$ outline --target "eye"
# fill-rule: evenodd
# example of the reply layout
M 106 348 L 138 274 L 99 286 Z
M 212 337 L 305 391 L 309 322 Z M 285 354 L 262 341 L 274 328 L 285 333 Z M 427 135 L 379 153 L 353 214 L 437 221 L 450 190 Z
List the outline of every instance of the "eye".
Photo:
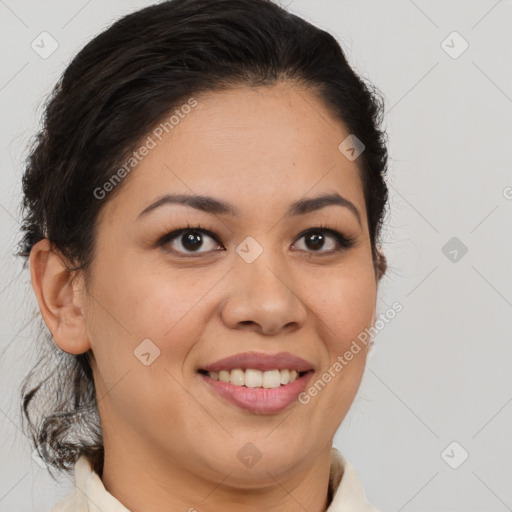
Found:
M 304 245 L 307 249 L 298 249 L 308 251 L 325 253 L 329 254 L 342 251 L 351 247 L 355 244 L 355 240 L 353 238 L 344 236 L 342 233 L 328 227 L 320 226 L 320 227 L 310 229 L 300 235 L 298 240 L 304 238 Z M 324 250 L 327 245 L 327 250 Z
M 171 252 L 190 256 L 195 254 L 199 255 L 211 252 L 217 250 L 225 250 L 215 234 L 210 230 L 202 227 L 198 225 L 194 226 L 187 225 L 187 227 L 181 228 L 168 233 L 158 240 L 157 246 L 169 246 Z M 297 247 L 297 242 L 293 246 L 294 249 L 304 250 L 308 252 L 324 254 L 331 254 L 345 250 L 355 245 L 355 239 L 345 236 L 336 230 L 324 226 L 320 226 L 315 228 L 311 228 L 299 235 L 298 240 L 304 239 L 304 244 L 305 248 Z
M 185 228 L 181 228 L 173 231 L 165 235 L 156 244 L 160 246 L 170 246 L 172 252 L 188 254 L 192 254 L 196 253 L 200 254 L 210 252 L 221 245 L 214 234 L 210 231 L 199 226 L 195 227 L 188 226 Z

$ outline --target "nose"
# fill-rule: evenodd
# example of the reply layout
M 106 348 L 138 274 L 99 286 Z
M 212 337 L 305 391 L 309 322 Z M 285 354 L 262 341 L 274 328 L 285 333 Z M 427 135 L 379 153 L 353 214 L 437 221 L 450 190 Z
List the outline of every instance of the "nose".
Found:
M 294 281 L 289 270 L 283 269 L 277 269 L 275 265 L 270 266 L 267 258 L 260 256 L 256 261 L 249 263 L 242 260 L 237 261 L 235 270 L 229 274 L 231 280 L 227 292 L 227 296 L 222 302 L 220 314 L 224 324 L 231 329 L 239 329 L 256 332 L 265 335 L 273 335 L 297 330 L 304 324 L 307 313 L 305 305 L 299 296 L 299 289 L 298 282 Z

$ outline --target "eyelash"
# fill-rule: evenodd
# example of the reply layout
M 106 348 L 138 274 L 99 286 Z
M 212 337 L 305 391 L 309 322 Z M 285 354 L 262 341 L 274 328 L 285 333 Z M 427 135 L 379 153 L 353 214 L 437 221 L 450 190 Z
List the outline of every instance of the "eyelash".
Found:
M 322 233 L 330 235 L 337 241 L 340 247 L 336 249 L 328 251 L 305 251 L 314 254 L 325 255 L 329 255 L 343 251 L 352 248 L 356 242 L 355 238 L 343 235 L 342 233 L 325 225 L 320 225 L 314 228 L 310 228 L 300 233 L 297 239 L 298 240 L 310 233 Z M 219 244 L 222 245 L 217 236 L 213 233 L 212 228 L 205 227 L 199 224 L 192 226 L 188 222 L 186 227 L 181 228 L 171 231 L 159 239 L 156 244 L 159 247 L 164 246 L 180 236 L 188 232 L 198 232 L 207 235 L 213 239 Z M 185 253 L 191 257 L 197 257 L 213 251 L 205 251 L 203 252 L 193 252 Z M 175 253 L 180 251 L 170 250 Z

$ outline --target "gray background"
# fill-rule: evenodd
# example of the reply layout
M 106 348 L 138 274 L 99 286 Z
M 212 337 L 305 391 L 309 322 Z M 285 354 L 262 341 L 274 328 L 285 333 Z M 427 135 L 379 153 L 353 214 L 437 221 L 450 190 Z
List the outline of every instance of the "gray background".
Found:
M 387 103 L 385 124 L 390 140 L 390 212 L 383 238 L 390 268 L 380 287 L 379 314 L 399 300 L 404 309 L 377 335 L 360 391 L 334 442 L 356 467 L 369 499 L 382 511 L 512 511 L 512 388 L 511 325 L 512 299 L 512 172 L 512 4 L 511 0 L 451 1 L 400 0 L 376 1 L 295 0 L 285 2 L 291 10 L 334 34 L 343 45 L 350 63 L 381 90 Z M 0 287 L 1 326 L 0 429 L 0 512 L 46 511 L 73 486 L 66 476 L 56 483 L 31 459 L 31 449 L 19 428 L 17 392 L 21 379 L 33 363 L 32 309 L 37 304 L 29 289 L 29 274 L 12 255 L 19 227 L 20 180 L 27 142 L 38 125 L 42 101 L 75 52 L 92 37 L 121 15 L 152 2 L 140 0 L 102 2 L 98 0 L 32 1 L 0 0 L 1 73 L 0 77 L 1 141 L 0 231 L 2 237 Z M 57 50 L 44 60 L 30 46 L 44 30 L 58 42 Z M 455 30 L 470 44 L 462 55 L 452 59 L 441 43 Z M 456 54 L 462 47 L 462 39 L 452 36 L 446 42 Z M 442 249 L 453 236 L 455 245 Z M 469 249 L 463 256 L 461 243 Z

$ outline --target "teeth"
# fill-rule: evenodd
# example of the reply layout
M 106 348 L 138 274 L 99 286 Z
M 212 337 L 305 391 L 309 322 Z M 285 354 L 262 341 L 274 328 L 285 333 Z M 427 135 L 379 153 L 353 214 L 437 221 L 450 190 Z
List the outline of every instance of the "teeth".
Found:
M 230 378 L 231 385 L 232 384 L 238 386 L 243 386 L 245 382 L 244 381 L 244 372 L 240 369 L 235 369 L 230 372 L 226 372 L 227 374 L 231 373 Z
M 245 386 L 251 388 L 261 387 L 266 388 L 275 388 L 294 382 L 298 377 L 298 371 L 285 369 L 281 370 L 276 369 L 272 370 L 262 371 L 255 369 L 234 369 L 230 371 L 224 370 L 217 372 L 207 372 L 212 379 L 232 384 L 236 386 Z
M 219 372 L 219 380 L 225 382 L 230 382 L 230 372 L 228 371 L 224 371 L 224 370 Z
M 276 369 L 277 370 L 272 370 L 263 372 L 262 377 L 262 384 L 263 388 L 278 388 L 281 384 L 281 376 L 280 371 Z
M 247 369 L 245 372 L 245 383 L 246 387 L 254 388 L 257 387 L 262 387 L 263 381 L 263 372 L 259 370 L 251 369 Z M 233 374 L 236 370 L 230 372 Z M 264 372 L 267 373 L 269 372 Z

